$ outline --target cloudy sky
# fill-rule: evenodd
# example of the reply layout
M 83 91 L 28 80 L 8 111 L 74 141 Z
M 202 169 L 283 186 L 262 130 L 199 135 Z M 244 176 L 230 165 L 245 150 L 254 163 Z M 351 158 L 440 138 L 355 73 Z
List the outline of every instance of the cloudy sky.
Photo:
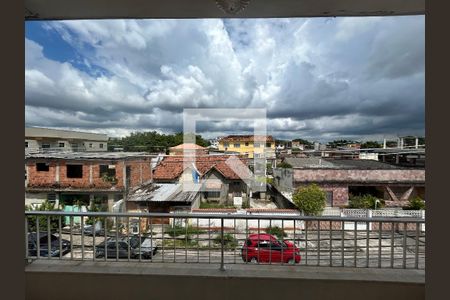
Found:
M 25 49 L 25 125 L 102 132 L 114 137 L 127 135 L 131 132 L 153 130 L 169 133 L 182 130 L 183 108 L 267 108 L 268 132 L 278 138 L 304 138 L 326 141 L 336 138 L 369 139 L 380 139 L 384 136 L 423 135 L 425 123 L 424 40 L 424 16 L 396 17 L 260 19 L 154 20 L 90 20 L 76 21 L 26 22 Z M 215 122 L 206 122 L 197 129 L 207 137 L 236 133 L 251 133 L 253 123 L 224 120 Z

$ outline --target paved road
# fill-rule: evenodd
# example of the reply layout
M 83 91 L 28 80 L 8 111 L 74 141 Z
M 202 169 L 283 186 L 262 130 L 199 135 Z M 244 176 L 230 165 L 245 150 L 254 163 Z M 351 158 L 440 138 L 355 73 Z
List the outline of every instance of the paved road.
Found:
M 394 234 L 393 240 L 390 232 L 380 236 L 376 233 L 369 233 L 369 239 L 366 232 L 357 233 L 356 238 L 352 231 L 344 232 L 344 240 L 341 232 L 332 233 L 330 238 L 329 233 L 320 233 L 320 251 L 317 239 L 317 234 L 313 232 L 308 233 L 308 240 L 306 244 L 304 235 L 296 235 L 295 242 L 301 249 L 302 260 L 300 265 L 340 266 L 357 267 L 378 267 L 381 260 L 381 267 L 388 268 L 392 265 L 396 268 L 415 268 L 417 258 L 420 269 L 425 268 L 425 235 L 420 236 L 417 241 L 414 235 L 406 237 L 399 233 Z M 152 262 L 157 262 L 216 263 L 220 263 L 221 257 L 220 246 L 214 243 L 214 239 L 218 234 L 209 234 L 192 235 L 191 237 L 194 242 L 185 247 L 185 237 L 181 236 L 177 237 L 176 247 L 173 246 L 173 237 L 154 234 L 154 242 L 158 247 L 158 251 Z M 71 253 L 66 254 L 63 259 L 80 259 L 93 260 L 93 237 L 83 236 L 73 234 L 72 239 L 73 249 Z M 224 250 L 224 264 L 244 264 L 240 254 L 240 249 L 246 238 L 246 234 L 234 234 L 239 244 L 234 250 Z M 94 238 L 96 245 L 104 241 L 104 236 Z M 63 234 L 62 238 L 70 240 L 70 234 Z M 286 239 L 293 240 L 289 235 Z M 416 256 L 416 249 L 419 250 Z

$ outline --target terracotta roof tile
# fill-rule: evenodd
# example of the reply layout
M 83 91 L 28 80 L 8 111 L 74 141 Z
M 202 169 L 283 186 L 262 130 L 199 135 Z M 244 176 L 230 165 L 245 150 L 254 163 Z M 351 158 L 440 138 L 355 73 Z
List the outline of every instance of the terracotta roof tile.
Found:
M 210 155 L 208 156 L 185 157 L 181 156 L 166 156 L 155 169 L 153 176 L 154 180 L 175 180 L 183 173 L 184 167 L 184 159 L 190 163 L 195 163 L 195 166 L 202 176 L 214 168 L 226 178 L 229 179 L 242 179 L 240 177 L 249 178 L 251 174 L 247 166 L 247 161 L 244 157 L 225 155 Z M 238 159 L 242 162 L 242 165 L 236 161 L 236 168 L 238 169 L 238 173 L 234 172 L 226 162 L 230 157 Z

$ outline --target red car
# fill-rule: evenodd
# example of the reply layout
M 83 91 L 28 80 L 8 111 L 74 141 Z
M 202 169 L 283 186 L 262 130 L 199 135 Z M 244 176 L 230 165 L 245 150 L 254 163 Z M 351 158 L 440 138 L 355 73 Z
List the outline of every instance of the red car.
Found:
M 292 264 L 300 263 L 301 257 L 299 253 L 299 248 L 289 241 L 280 241 L 275 236 L 268 234 L 250 234 L 248 237 L 241 251 L 242 258 L 244 262 L 282 263 L 280 262 Z

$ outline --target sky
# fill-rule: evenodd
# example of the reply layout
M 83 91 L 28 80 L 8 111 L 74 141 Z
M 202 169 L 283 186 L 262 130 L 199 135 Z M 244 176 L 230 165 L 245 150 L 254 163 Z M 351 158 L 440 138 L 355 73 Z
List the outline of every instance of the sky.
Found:
M 326 18 L 146 20 L 26 21 L 25 28 L 25 125 L 106 133 L 111 137 L 124 137 L 132 132 L 155 130 L 162 133 L 171 133 L 183 130 L 183 108 L 266 108 L 268 133 L 279 139 L 302 138 L 324 142 L 340 138 L 359 140 L 379 140 L 400 135 L 425 135 L 425 31 L 424 16 L 403 16 L 399 17 L 348 17 Z M 253 123 L 228 120 L 204 122 L 196 131 L 207 138 L 232 134 L 248 134 L 253 132 Z

